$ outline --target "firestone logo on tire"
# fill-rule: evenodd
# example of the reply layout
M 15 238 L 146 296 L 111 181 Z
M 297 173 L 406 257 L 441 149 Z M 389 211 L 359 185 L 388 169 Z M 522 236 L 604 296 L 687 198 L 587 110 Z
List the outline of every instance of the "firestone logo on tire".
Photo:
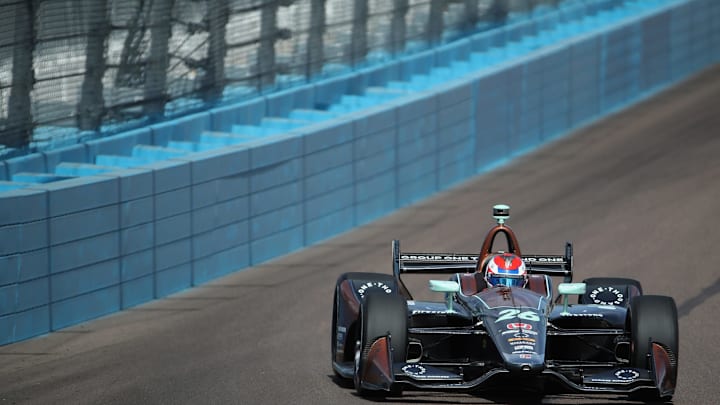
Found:
M 597 287 L 590 292 L 589 296 L 594 304 L 603 305 L 621 305 L 625 300 L 624 294 L 619 290 L 613 287 L 607 286 L 609 287 Z
M 364 297 L 368 290 L 373 289 L 379 289 L 383 290 L 387 294 L 391 294 L 392 290 L 389 286 L 381 282 L 368 282 L 363 284 L 359 287 L 357 291 L 360 296 Z

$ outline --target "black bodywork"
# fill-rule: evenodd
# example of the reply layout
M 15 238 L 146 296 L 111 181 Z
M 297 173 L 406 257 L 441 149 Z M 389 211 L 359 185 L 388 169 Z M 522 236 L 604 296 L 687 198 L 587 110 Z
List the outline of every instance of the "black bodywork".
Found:
M 393 241 L 393 274 L 347 273 L 341 276 L 336 284 L 332 331 L 332 365 L 337 377 L 354 380 L 356 389 L 363 395 L 397 393 L 405 389 L 474 390 L 489 390 L 512 385 L 547 391 L 599 393 L 624 393 L 650 399 L 670 399 L 674 392 L 677 370 L 677 331 L 674 342 L 660 341 L 651 336 L 647 341 L 638 343 L 639 333 L 632 330 L 631 316 L 643 316 L 631 307 L 643 293 L 639 283 L 629 279 L 587 279 L 587 293 L 581 295 L 576 304 L 563 304 L 564 296 L 555 297 L 551 279 L 561 277 L 565 283 L 572 281 L 572 245 L 567 243 L 564 255 L 522 255 L 531 278 L 526 288 L 487 287 L 481 276 L 482 263 L 492 252 L 495 235 L 505 234 L 511 252 L 521 253 L 512 230 L 501 223 L 489 232 L 480 254 L 434 253 L 402 253 L 398 241 Z M 445 302 L 416 301 L 400 277 L 407 273 L 447 274 L 443 279 L 457 282 L 458 291 L 446 292 Z M 376 294 L 401 296 L 407 319 L 374 321 L 366 304 Z M 661 318 L 677 326 L 677 315 L 660 313 Z M 364 327 L 383 331 L 370 337 Z M 372 321 L 381 326 L 368 326 Z

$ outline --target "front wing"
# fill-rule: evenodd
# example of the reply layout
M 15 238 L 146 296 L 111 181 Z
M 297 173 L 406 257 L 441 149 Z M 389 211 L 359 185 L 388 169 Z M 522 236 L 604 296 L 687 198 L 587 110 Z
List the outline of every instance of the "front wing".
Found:
M 366 389 L 390 391 L 394 387 L 413 388 L 421 390 L 465 390 L 470 391 L 492 389 L 508 377 L 519 377 L 541 379 L 558 383 L 573 392 L 626 394 L 651 391 L 656 392 L 660 398 L 674 395 L 675 381 L 670 380 L 670 357 L 661 345 L 652 344 L 652 353 L 648 353 L 649 369 L 613 365 L 609 364 L 604 367 L 594 364 L 553 365 L 550 361 L 540 373 L 529 375 L 517 374 L 501 367 L 494 368 L 471 380 L 466 380 L 462 373 L 463 367 L 473 365 L 445 363 L 441 366 L 419 362 L 409 363 L 405 362 L 395 363 L 388 342 L 389 337 L 376 339 L 367 361 L 373 367 L 361 376 L 354 376 L 357 385 Z M 570 373 L 580 377 L 571 379 L 566 376 Z

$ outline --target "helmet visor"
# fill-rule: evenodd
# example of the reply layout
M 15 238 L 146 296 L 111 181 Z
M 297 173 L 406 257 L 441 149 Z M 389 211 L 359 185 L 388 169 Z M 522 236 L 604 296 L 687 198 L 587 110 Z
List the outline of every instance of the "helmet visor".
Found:
M 515 278 L 503 276 L 497 276 L 493 275 L 488 278 L 489 283 L 494 286 L 498 286 L 503 285 L 509 287 L 523 287 L 525 283 L 525 278 Z

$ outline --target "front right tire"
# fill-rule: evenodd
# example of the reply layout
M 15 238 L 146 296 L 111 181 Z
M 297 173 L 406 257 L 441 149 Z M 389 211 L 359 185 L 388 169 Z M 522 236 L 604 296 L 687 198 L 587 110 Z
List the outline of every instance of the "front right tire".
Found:
M 587 292 L 579 297 L 578 304 L 612 305 L 624 307 L 628 307 L 632 299 L 642 295 L 642 287 L 640 282 L 634 279 L 614 277 L 595 277 L 582 280 L 587 286 Z
M 633 298 L 629 310 L 629 321 L 632 338 L 632 346 L 630 360 L 631 366 L 644 369 L 651 369 L 651 362 L 652 343 L 658 343 L 667 351 L 670 357 L 671 368 L 668 375 L 673 384 L 677 381 L 679 338 L 677 307 L 673 298 L 665 296 L 649 295 Z M 658 398 L 660 397 L 653 395 L 637 399 L 650 400 L 669 400 L 669 397 Z
M 365 296 L 360 309 L 360 338 L 356 347 L 355 364 L 355 387 L 358 394 L 365 396 L 384 396 L 388 394 L 399 394 L 399 390 L 381 391 L 367 390 L 360 385 L 360 378 L 367 366 L 368 356 L 371 345 L 379 338 L 390 335 L 393 363 L 405 362 L 407 357 L 407 326 L 408 322 L 407 301 L 399 294 L 388 294 L 375 292 Z

